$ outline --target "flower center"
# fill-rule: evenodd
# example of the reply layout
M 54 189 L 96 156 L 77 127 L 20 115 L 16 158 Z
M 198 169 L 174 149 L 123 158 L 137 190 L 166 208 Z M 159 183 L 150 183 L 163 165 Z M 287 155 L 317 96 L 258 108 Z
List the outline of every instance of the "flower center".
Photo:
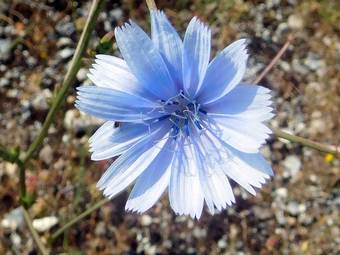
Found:
M 185 96 L 183 92 L 180 92 L 178 95 L 164 102 L 164 111 L 166 114 L 163 118 L 168 118 L 173 124 L 171 130 L 171 135 L 175 140 L 179 136 L 183 135 L 185 136 L 189 136 L 203 129 L 201 122 L 201 115 L 206 113 L 204 110 L 200 109 L 200 105 L 194 101 Z

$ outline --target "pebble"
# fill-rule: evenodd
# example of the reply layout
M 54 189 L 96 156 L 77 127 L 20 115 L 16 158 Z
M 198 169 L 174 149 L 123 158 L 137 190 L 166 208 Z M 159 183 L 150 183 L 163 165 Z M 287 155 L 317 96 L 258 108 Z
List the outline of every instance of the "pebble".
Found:
M 78 72 L 76 78 L 77 76 L 78 81 L 82 82 L 86 80 L 87 79 L 88 69 L 86 68 L 81 68 Z
M 66 18 L 60 21 L 56 26 L 56 31 L 62 35 L 65 36 L 71 36 L 75 31 L 75 27 L 73 23 L 69 21 L 70 19 L 67 15 Z
M 50 229 L 54 226 L 59 222 L 58 218 L 54 216 L 49 216 L 47 217 L 46 217 L 38 219 L 34 219 L 32 223 L 33 227 L 39 232 L 44 232 Z
M 19 207 L 15 209 L 6 214 L 1 222 L 1 226 L 4 228 L 7 228 L 13 230 L 11 231 L 15 230 L 23 225 L 24 221 L 23 214 L 21 207 Z
M 296 216 L 300 214 L 305 212 L 306 210 L 306 206 L 304 204 L 300 204 L 294 201 L 290 201 L 287 206 L 286 208 L 287 212 L 294 216 Z
M 71 48 L 67 48 L 63 49 L 58 52 L 58 56 L 62 59 L 67 59 L 69 58 L 74 54 L 75 50 Z
M 32 105 L 35 110 L 42 111 L 46 111 L 49 107 L 47 100 L 48 99 L 52 97 L 52 94 L 50 90 L 49 89 L 45 89 L 39 92 L 34 95 L 32 101 Z
M 9 39 L 0 39 L 0 60 L 4 60 L 4 61 L 9 59 L 10 55 L 11 45 L 12 41 Z
M 42 150 L 41 150 L 39 154 L 39 157 L 45 164 L 50 165 L 48 164 L 52 163 L 53 157 L 53 151 L 50 145 L 45 145 Z
M 288 17 L 288 25 L 291 29 L 295 29 L 298 30 L 303 28 L 304 24 L 302 17 L 294 14 L 293 14 Z
M 59 39 L 58 40 L 56 44 L 58 48 L 63 48 L 61 47 L 72 45 L 73 43 L 73 41 L 68 37 L 62 37 Z
M 254 206 L 253 209 L 253 211 L 256 217 L 257 218 L 261 220 L 266 220 L 271 218 L 272 216 L 272 212 L 271 214 L 270 208 L 263 208 L 259 206 Z
M 143 226 L 147 226 L 151 225 L 152 221 L 152 220 L 151 216 L 150 216 L 146 214 L 142 216 L 141 219 L 141 225 Z
M 285 188 L 281 187 L 282 188 L 278 188 L 275 192 L 278 197 L 283 198 L 287 198 L 288 192 L 289 191 Z
M 227 247 L 227 243 L 225 239 L 220 239 L 217 244 L 220 249 L 223 249 Z
M 285 169 L 284 177 L 295 177 L 300 170 L 301 168 L 301 161 L 298 157 L 294 155 L 289 155 L 291 156 L 286 157 L 284 161 L 283 160 L 283 165 Z
M 122 9 L 120 8 L 116 8 L 112 10 L 109 12 L 109 14 L 110 16 L 115 19 L 118 20 L 122 19 L 123 13 Z
M 103 121 L 95 118 L 88 115 L 82 114 L 76 109 L 71 109 L 66 112 L 64 119 L 64 124 L 66 129 L 70 130 L 74 130 L 75 132 L 80 131 L 92 126 L 96 126 L 100 125 L 104 122 Z
M 14 246 L 18 246 L 22 244 L 21 243 L 22 239 L 21 239 L 20 235 L 15 232 L 11 233 L 10 237 L 11 241 Z
M 319 57 L 319 56 L 314 53 L 308 53 L 307 57 L 304 60 L 304 65 L 310 69 L 310 70 L 314 71 L 318 71 L 326 66 L 325 61 Z

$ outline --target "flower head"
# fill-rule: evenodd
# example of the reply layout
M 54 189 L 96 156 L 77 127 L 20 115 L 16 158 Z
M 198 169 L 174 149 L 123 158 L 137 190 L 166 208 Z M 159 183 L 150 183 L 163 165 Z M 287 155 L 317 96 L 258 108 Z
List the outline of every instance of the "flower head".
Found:
M 83 86 L 78 88 L 76 106 L 82 111 L 106 121 L 90 139 L 93 160 L 102 160 L 121 155 L 106 171 L 99 181 L 97 185 L 107 197 L 111 198 L 135 182 L 126 205 L 127 210 L 142 212 L 146 211 L 156 203 L 164 192 L 168 190 L 170 205 L 176 213 L 199 218 L 205 203 L 212 214 L 236 202 L 228 179 L 232 179 L 252 194 L 274 173 L 259 151 L 272 131 L 263 123 L 273 117 L 270 90 L 260 86 L 240 83 L 245 73 L 247 59 L 246 40 L 242 39 L 230 44 L 210 62 L 211 30 L 195 17 L 189 24 L 183 41 L 179 36 L 162 11 L 151 10 L 152 35 L 151 40 L 146 33 L 132 21 L 115 30 L 117 43 L 124 60 L 113 56 L 98 55 L 88 76 L 96 86 Z M 118 128 L 113 127 L 115 121 L 120 123 Z

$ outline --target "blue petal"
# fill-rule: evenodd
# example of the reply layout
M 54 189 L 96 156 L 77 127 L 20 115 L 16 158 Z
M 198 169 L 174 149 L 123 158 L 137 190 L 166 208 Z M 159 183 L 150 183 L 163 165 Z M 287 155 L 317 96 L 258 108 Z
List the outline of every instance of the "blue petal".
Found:
M 208 119 L 208 126 L 209 130 L 217 134 L 222 140 L 236 149 L 248 153 L 257 153 L 262 145 L 265 143 L 269 136 L 272 132 L 266 125 L 260 122 L 248 121 L 242 118 L 237 117 L 209 116 Z
M 183 44 L 181 39 L 178 34 L 169 21 L 166 16 L 162 11 L 156 10 L 151 10 L 151 22 L 152 40 L 163 56 L 166 64 L 171 75 L 173 79 L 178 86 L 182 86 L 182 52 Z
M 137 79 L 130 71 L 125 61 L 119 58 L 113 56 L 105 55 L 97 55 L 95 62 L 90 70 L 90 74 L 88 74 L 89 79 L 97 86 L 117 90 L 122 91 L 127 93 L 144 97 L 148 99 L 154 100 L 155 98 L 152 94 L 140 85 Z
M 270 107 L 272 103 L 271 98 L 270 90 L 266 88 L 260 86 L 252 85 L 239 85 L 229 93 L 220 99 L 212 103 L 208 104 L 204 106 L 205 111 L 207 111 L 209 116 L 233 117 L 237 117 L 252 122 L 256 121 L 259 122 L 266 121 L 270 119 L 274 116 L 272 107 Z
M 203 82 L 200 90 L 198 94 L 198 102 L 203 105 L 217 100 L 222 97 L 228 93 L 238 85 L 241 81 L 243 77 L 246 70 L 246 64 L 248 57 L 246 46 L 246 41 L 244 38 L 233 43 L 224 49 L 221 53 L 217 55 L 209 65 Z
M 211 32 L 209 28 L 202 23 L 195 17 L 194 17 L 189 24 L 186 33 L 185 32 L 184 45 L 182 62 L 183 70 L 183 80 L 184 90 L 190 98 L 194 98 L 201 85 L 206 72 L 210 57 L 211 39 Z
M 216 166 L 216 172 L 219 169 L 223 171 L 228 177 L 232 179 L 252 194 L 255 195 L 256 193 L 253 187 L 260 188 L 273 173 L 270 166 L 263 157 L 260 153 L 245 153 L 237 150 L 221 140 L 217 135 L 208 131 L 202 137 L 204 144 L 206 150 L 211 152 L 210 157 L 219 159 L 214 162 L 220 162 L 220 164 Z
M 188 144 L 184 144 L 182 139 L 180 139 L 175 150 L 174 158 L 172 164 L 171 175 L 169 187 L 169 196 L 170 204 L 173 209 L 177 214 L 182 215 L 189 215 L 193 218 L 200 218 L 202 211 L 204 203 L 204 198 L 201 187 L 199 177 L 197 166 L 196 162 L 192 156 L 186 156 L 185 151 Z
M 106 171 L 97 184 L 98 189 L 104 190 L 104 195 L 111 198 L 123 190 L 133 182 L 138 176 L 144 172 L 157 156 L 168 141 L 167 136 L 170 126 L 170 122 L 166 125 L 163 125 L 158 129 L 150 133 L 150 135 L 144 138 L 132 147 L 117 159 Z
M 227 205 L 231 206 L 235 202 L 235 198 L 231 187 L 227 177 L 222 170 L 224 167 L 224 162 L 219 159 L 218 161 L 212 162 L 212 160 L 219 151 L 216 151 L 215 148 L 209 148 L 209 143 L 207 140 L 203 140 L 201 136 L 194 145 L 194 149 L 196 154 L 196 161 L 198 165 L 200 181 L 204 196 L 210 212 L 211 214 L 215 214 L 215 207 L 218 212 L 227 207 Z
M 153 110 L 159 106 L 156 102 L 152 102 L 144 98 L 135 95 L 131 95 L 120 91 L 92 86 L 83 86 L 78 88 L 78 94 L 76 103 L 76 107 L 85 112 L 96 117 L 108 120 L 135 122 L 142 122 L 146 120 L 160 117 L 162 114 Z
M 112 158 L 121 154 L 122 154 L 138 142 L 144 137 L 149 134 L 150 128 L 144 124 L 126 123 L 121 124 L 120 127 L 114 127 L 114 123 L 112 121 L 108 121 L 102 125 L 90 139 L 90 151 L 93 152 L 91 156 L 91 160 L 102 160 Z
M 157 98 L 165 100 L 177 94 L 176 85 L 175 85 L 164 61 L 159 51 L 144 31 L 130 20 L 131 25 L 126 23 L 123 27 L 115 29 L 115 34 L 118 46 L 121 52 L 131 71 L 145 89 L 149 91 Z
M 144 212 L 153 206 L 159 199 L 167 187 L 169 183 L 171 171 L 171 163 L 173 159 L 174 149 L 174 145 L 175 141 L 171 138 L 164 146 L 160 152 L 152 162 L 137 180 L 131 192 L 125 208 L 128 210 L 135 211 L 140 213 Z

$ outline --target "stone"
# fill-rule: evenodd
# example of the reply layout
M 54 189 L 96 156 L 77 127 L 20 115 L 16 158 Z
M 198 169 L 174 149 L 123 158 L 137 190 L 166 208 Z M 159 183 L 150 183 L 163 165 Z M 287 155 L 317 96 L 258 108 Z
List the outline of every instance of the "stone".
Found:
M 52 163 L 53 157 L 53 151 L 51 147 L 52 146 L 46 145 L 45 145 L 42 150 L 41 150 L 39 154 L 39 157 L 45 164 L 50 165 L 48 164 Z
M 4 60 L 5 61 L 9 59 L 10 55 L 11 46 L 12 42 L 10 39 L 0 39 L 0 60 Z
M 19 207 L 15 209 L 6 214 L 1 222 L 1 227 L 13 230 L 13 231 L 22 226 L 24 223 L 23 211 L 22 211 L 21 207 Z
M 77 76 L 78 81 L 82 82 L 86 80 L 87 79 L 88 69 L 86 68 L 81 68 L 78 72 L 76 78 Z
M 291 29 L 295 29 L 298 30 L 303 28 L 304 24 L 302 17 L 294 14 L 293 14 L 288 17 L 288 25 Z
M 65 128 L 69 130 L 73 130 L 75 132 L 81 131 L 87 128 L 101 125 L 104 121 L 84 114 L 82 114 L 76 109 L 72 109 L 67 111 L 64 118 L 64 122 Z
M 300 204 L 294 201 L 290 201 L 287 206 L 286 208 L 287 212 L 294 216 L 296 216 L 305 212 L 306 210 L 306 206 L 304 204 Z
M 70 19 L 67 15 L 66 18 L 60 21 L 56 26 L 56 31 L 60 34 L 64 36 L 68 36 L 68 37 L 72 35 L 75 31 L 75 27 L 73 23 L 69 21 L 71 20 Z
M 287 198 L 288 192 L 286 188 L 280 187 L 282 188 L 278 188 L 275 192 L 278 197 L 283 198 Z
M 147 226 L 151 225 L 152 221 L 152 220 L 151 216 L 145 214 L 145 216 L 144 214 L 141 218 L 141 225 L 143 226 Z
M 52 228 L 54 226 L 59 222 L 58 218 L 54 216 L 49 216 L 47 217 L 46 217 L 38 219 L 34 219 L 32 223 L 33 227 L 39 232 L 45 232 Z
M 32 101 L 32 105 L 35 110 L 42 111 L 46 111 L 49 107 L 47 100 L 48 99 L 52 97 L 52 94 L 50 90 L 49 89 L 45 89 L 41 91 L 40 91 L 34 95 Z
M 63 46 L 68 46 L 73 44 L 73 41 L 68 37 L 62 37 L 59 39 L 58 40 L 56 44 L 58 48 L 65 47 Z
M 301 167 L 301 161 L 298 157 L 294 155 L 289 155 L 291 156 L 286 157 L 284 161 L 283 160 L 283 165 L 285 169 L 284 177 L 292 177 L 296 176 L 299 171 L 300 171 Z
M 71 48 L 67 48 L 63 49 L 58 52 L 58 56 L 62 59 L 67 59 L 69 58 L 74 54 L 75 50 Z

